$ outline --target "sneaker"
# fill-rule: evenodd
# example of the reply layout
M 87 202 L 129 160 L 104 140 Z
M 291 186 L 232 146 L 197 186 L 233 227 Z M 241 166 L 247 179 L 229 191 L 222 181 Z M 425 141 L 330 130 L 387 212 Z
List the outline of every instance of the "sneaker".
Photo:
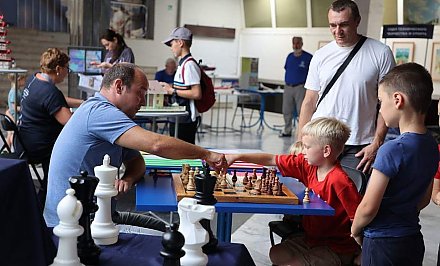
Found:
M 279 135 L 279 137 L 291 137 L 291 135 L 292 134 L 288 133 L 281 132 Z

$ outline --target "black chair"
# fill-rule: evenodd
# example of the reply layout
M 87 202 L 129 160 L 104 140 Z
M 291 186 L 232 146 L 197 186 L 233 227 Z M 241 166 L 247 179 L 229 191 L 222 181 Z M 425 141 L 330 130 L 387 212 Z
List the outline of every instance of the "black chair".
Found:
M 28 159 L 27 150 L 19 133 L 18 128 L 12 119 L 8 116 L 0 112 L 0 123 L 3 130 L 8 131 L 14 131 L 14 136 L 13 143 L 17 143 L 21 146 L 23 151 L 19 153 L 15 151 L 11 152 L 12 149 L 5 143 L 6 146 L 9 153 L 4 153 L 0 154 L 0 158 L 19 159 L 26 160 L 33 170 L 40 184 L 40 190 L 45 193 L 47 187 L 46 180 L 43 180 L 37 170 L 36 165 L 38 162 L 29 158 Z M 0 135 L 4 138 L 4 137 L 3 134 Z
M 301 216 L 292 216 L 288 215 L 290 216 L 285 216 L 282 221 L 273 221 L 269 222 L 269 226 L 270 236 L 271 245 L 274 246 L 274 239 L 273 235 L 274 233 L 281 237 L 281 241 L 283 241 L 289 237 L 295 234 L 303 234 L 303 230 L 301 224 Z M 354 183 L 359 193 L 362 195 L 365 193 L 367 182 L 367 178 L 365 174 L 361 171 L 347 166 L 342 166 L 343 169 Z M 287 220 L 286 217 L 290 217 Z

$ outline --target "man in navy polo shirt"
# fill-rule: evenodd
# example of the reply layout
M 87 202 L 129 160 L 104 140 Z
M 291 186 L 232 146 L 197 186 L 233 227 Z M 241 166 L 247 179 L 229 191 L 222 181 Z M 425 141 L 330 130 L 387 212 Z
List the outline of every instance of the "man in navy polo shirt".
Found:
M 303 99 L 304 99 L 305 93 L 304 83 L 305 83 L 312 55 L 307 52 L 302 50 L 303 42 L 302 37 L 292 37 L 292 45 L 293 51 L 287 56 L 284 68 L 285 70 L 285 82 L 283 98 L 283 115 L 285 123 L 284 130 L 280 133 L 280 137 L 290 137 L 292 130 L 292 122 L 294 110 L 299 115 Z

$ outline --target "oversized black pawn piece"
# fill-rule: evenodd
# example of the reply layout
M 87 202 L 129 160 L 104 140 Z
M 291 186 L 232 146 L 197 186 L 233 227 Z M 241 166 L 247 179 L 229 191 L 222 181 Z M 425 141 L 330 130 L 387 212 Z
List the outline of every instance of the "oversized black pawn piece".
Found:
M 92 176 L 88 176 L 87 171 L 81 171 L 81 176 L 73 176 L 69 178 L 70 185 L 75 191 L 75 195 L 82 204 L 83 208 L 83 212 L 79 220 L 79 224 L 84 228 L 84 233 L 78 237 L 78 253 L 81 263 L 88 265 L 99 265 L 99 256 L 101 252 L 100 248 L 95 244 L 91 234 L 91 214 L 95 213 L 98 209 L 98 205 L 94 201 L 94 193 L 99 180 L 97 177 Z
M 196 192 L 194 198 L 198 200 L 198 204 L 205 205 L 213 205 L 217 203 L 217 201 L 214 196 L 214 189 L 217 179 L 215 176 L 211 176 L 209 172 L 210 172 L 209 166 L 204 162 L 202 173 L 195 176 Z M 207 254 L 214 252 L 216 249 L 219 241 L 215 237 L 210 225 L 210 220 L 206 219 L 199 220 L 199 222 L 202 226 L 208 233 L 209 237 L 209 242 L 202 247 L 204 253 Z
M 178 225 L 174 223 L 166 227 L 168 228 L 162 237 L 162 244 L 163 248 L 160 252 L 160 256 L 164 257 L 163 266 L 180 266 L 180 258 L 184 256 L 186 252 L 182 248 L 185 242 L 185 239 L 182 233 L 178 231 Z

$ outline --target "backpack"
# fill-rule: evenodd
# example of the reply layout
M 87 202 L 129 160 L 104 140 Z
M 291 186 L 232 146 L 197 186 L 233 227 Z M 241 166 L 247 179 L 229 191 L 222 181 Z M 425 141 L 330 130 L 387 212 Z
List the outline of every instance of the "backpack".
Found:
M 212 81 L 212 80 L 205 72 L 196 61 L 195 59 L 191 57 L 184 63 L 182 72 L 182 76 L 184 77 L 185 63 L 191 60 L 195 62 L 199 67 L 201 72 L 200 86 L 201 86 L 202 95 L 201 99 L 197 100 L 194 100 L 195 106 L 197 110 L 199 113 L 203 113 L 209 110 L 214 104 L 216 100 L 215 97 L 214 87 Z

